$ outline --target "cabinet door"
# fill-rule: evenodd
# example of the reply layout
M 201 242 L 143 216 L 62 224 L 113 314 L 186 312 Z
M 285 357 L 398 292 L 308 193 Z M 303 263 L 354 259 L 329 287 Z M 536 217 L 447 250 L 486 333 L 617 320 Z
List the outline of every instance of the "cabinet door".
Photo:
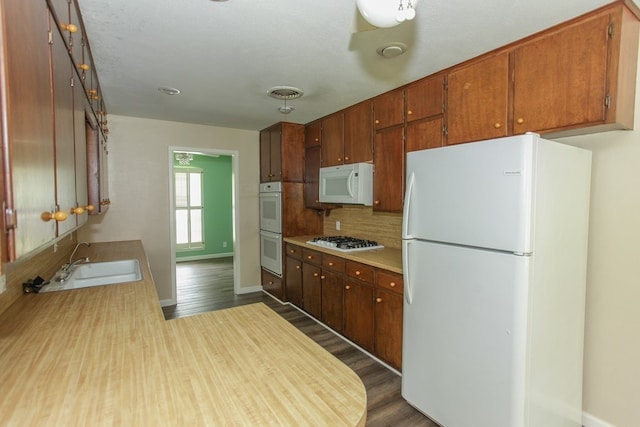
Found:
M 5 70 L 1 94 L 6 115 L 3 119 L 3 145 L 9 154 L 9 169 L 4 172 L 11 178 L 5 182 L 7 189 L 7 211 L 17 213 L 17 219 L 7 221 L 8 233 L 7 258 L 13 260 L 51 241 L 55 236 L 56 228 L 55 221 L 43 222 L 40 213 L 55 209 L 55 184 L 52 105 L 49 71 L 49 18 L 47 9 L 40 0 L 3 1 L 3 19 L 4 43 L 1 47 Z
M 305 150 L 305 176 L 304 189 L 305 207 L 313 209 L 322 209 L 323 207 L 319 200 L 319 175 L 321 151 L 321 146 L 314 146 L 316 147 L 309 148 Z
M 407 152 L 440 147 L 444 145 L 443 119 L 441 115 L 436 117 L 417 121 L 408 122 L 406 126 L 406 141 L 405 146 Z
M 371 101 L 367 101 L 355 105 L 345 110 L 344 115 L 344 164 L 363 162 L 371 162 L 373 159 L 373 139 L 372 116 L 372 106 Z
M 607 79 L 607 61 L 609 14 L 604 13 L 585 21 L 518 47 L 514 52 L 514 134 L 520 134 L 527 131 L 544 132 L 569 127 L 584 126 L 592 124 L 603 123 L 605 119 L 605 103 Z
M 260 182 L 267 182 L 271 181 L 271 152 L 270 133 L 267 129 L 260 132 Z
M 89 204 L 88 197 L 87 152 L 86 129 L 85 102 L 85 96 L 83 87 L 77 76 L 74 76 L 73 93 L 73 113 L 74 135 L 75 157 L 76 207 L 83 208 L 83 212 L 77 210 L 76 217 L 78 226 L 84 224 L 88 218 L 88 212 L 97 208 L 97 207 Z
M 282 132 L 280 127 L 270 129 L 269 134 L 269 159 L 270 181 L 279 181 L 282 177 Z
M 303 183 L 304 178 L 305 130 L 303 125 L 285 122 L 278 124 L 277 139 L 279 146 L 276 148 L 272 147 L 272 155 L 278 154 L 278 160 L 276 163 L 272 158 L 272 173 L 276 174 L 276 181 L 280 180 L 285 181 Z M 271 140 L 273 145 L 275 136 L 273 132 Z
M 373 99 L 374 129 L 377 130 L 386 128 L 392 126 L 404 124 L 404 90 L 395 90 L 378 96 Z
M 401 294 L 383 290 L 376 290 L 375 317 L 375 342 L 374 353 L 395 368 L 400 369 L 402 360 L 402 330 L 403 308 L 403 298 Z
M 322 303 L 321 305 L 322 294 L 321 271 L 318 266 L 304 262 L 302 269 L 302 307 L 307 313 L 320 320 L 322 315 L 321 309 Z
M 285 292 L 287 301 L 288 301 L 302 309 L 302 262 L 287 255 L 285 263 Z
M 327 325 L 341 334 L 343 330 L 343 296 L 344 292 L 343 283 L 343 278 L 342 274 L 332 272 L 326 270 L 322 270 L 322 286 L 321 290 L 322 294 L 322 316 L 321 320 Z
M 344 294 L 344 335 L 359 345 L 368 350 L 373 351 L 374 334 L 374 288 L 361 282 L 345 279 Z
M 317 121 L 310 123 L 305 126 L 305 148 L 318 147 L 321 145 L 321 121 L 317 120 Z
M 322 154 L 321 159 L 322 163 L 322 167 L 340 165 L 344 163 L 344 116 L 342 112 L 332 115 L 322 120 Z
M 405 89 L 406 109 L 406 117 L 407 123 L 417 120 L 443 114 L 444 90 L 444 75 L 435 77 L 422 79 L 412 84 Z
M 507 136 L 508 130 L 509 54 L 505 52 L 474 63 L 458 70 L 454 71 L 448 75 L 447 106 L 448 133 L 447 140 L 448 145 L 466 142 Z
M 52 115 L 55 121 L 54 128 L 55 161 L 56 179 L 56 202 L 59 209 L 67 214 L 67 220 L 57 222 L 57 235 L 63 235 L 76 227 L 77 221 L 72 209 L 76 208 L 76 178 L 74 132 L 74 105 L 72 79 L 75 73 L 70 62 L 66 46 L 58 30 L 53 28 L 51 32 L 52 38 L 50 53 L 51 57 L 53 96 L 54 101 Z
M 261 272 L 261 279 L 263 290 L 269 293 L 280 300 L 284 300 L 284 295 L 281 278 L 274 275 L 266 270 L 262 269 Z
M 402 207 L 404 184 L 404 167 L 403 130 L 402 126 L 381 131 L 376 132 L 374 150 L 374 161 L 375 167 L 374 171 L 373 200 L 373 211 L 402 212 Z

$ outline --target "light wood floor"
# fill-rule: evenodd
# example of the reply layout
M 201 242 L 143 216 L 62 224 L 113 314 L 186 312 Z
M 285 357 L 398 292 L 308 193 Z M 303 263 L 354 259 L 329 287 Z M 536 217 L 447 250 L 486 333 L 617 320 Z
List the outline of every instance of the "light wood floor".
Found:
M 261 292 L 239 295 L 233 294 L 233 277 L 232 258 L 223 258 L 202 261 L 178 263 L 176 269 L 178 305 L 163 308 L 165 318 L 170 319 L 192 315 L 199 313 L 259 302 L 263 302 L 347 365 L 357 373 L 365 385 L 368 401 L 367 426 L 373 427 L 392 426 L 417 426 L 437 427 L 437 425 L 408 404 L 400 395 L 400 377 L 367 355 L 292 306 L 280 302 Z

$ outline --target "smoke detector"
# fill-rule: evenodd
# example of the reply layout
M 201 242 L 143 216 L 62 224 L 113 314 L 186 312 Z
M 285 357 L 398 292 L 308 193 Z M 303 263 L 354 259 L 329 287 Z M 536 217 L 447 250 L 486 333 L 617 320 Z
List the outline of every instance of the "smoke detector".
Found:
M 292 107 L 287 105 L 287 101 L 290 100 L 299 98 L 303 95 L 303 91 L 299 88 L 288 86 L 276 86 L 268 89 L 267 94 L 270 97 L 284 101 L 284 105 L 278 107 L 278 111 L 283 114 L 287 114 L 291 113 L 295 109 Z
M 403 43 L 399 42 L 391 42 L 393 43 L 388 43 L 379 47 L 376 51 L 379 55 L 386 58 L 390 58 L 395 57 L 401 55 L 406 52 L 408 46 Z

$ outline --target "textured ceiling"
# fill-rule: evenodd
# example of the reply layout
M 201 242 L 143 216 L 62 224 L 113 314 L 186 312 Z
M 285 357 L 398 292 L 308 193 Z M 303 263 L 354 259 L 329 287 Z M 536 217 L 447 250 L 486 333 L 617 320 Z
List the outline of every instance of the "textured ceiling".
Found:
M 279 121 L 307 122 L 506 44 L 606 4 L 609 0 L 420 0 L 415 20 L 391 28 L 356 32 L 358 14 L 354 0 L 295 1 L 291 0 L 232 0 L 221 2 L 206 0 L 79 0 L 108 112 L 112 114 L 257 130 Z M 287 103 L 296 109 L 286 116 L 276 109 L 284 102 L 266 96 L 267 89 L 279 85 L 295 86 L 305 91 L 302 98 Z M 408 47 L 406 54 L 393 58 L 384 58 L 376 54 L 377 47 L 390 42 L 404 42 Z M 183 93 L 173 96 L 164 95 L 157 90 L 162 86 L 179 88 Z

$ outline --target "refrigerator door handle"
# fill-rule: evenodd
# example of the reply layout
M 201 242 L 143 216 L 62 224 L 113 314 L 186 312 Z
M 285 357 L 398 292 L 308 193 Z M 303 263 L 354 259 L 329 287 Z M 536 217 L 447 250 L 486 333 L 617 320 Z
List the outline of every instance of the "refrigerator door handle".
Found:
M 407 304 L 412 304 L 413 295 L 412 294 L 412 288 L 410 279 L 409 260 L 409 254 L 410 246 L 412 242 L 408 240 L 403 240 L 403 251 L 402 249 L 403 254 L 402 258 L 403 268 L 403 279 L 405 286 L 404 293 Z
M 409 233 L 409 217 L 411 201 L 411 197 L 413 192 L 413 188 L 415 180 L 415 172 L 411 172 L 408 178 L 407 188 L 405 196 L 405 201 L 403 211 L 402 236 L 403 239 L 408 239 L 413 238 Z

